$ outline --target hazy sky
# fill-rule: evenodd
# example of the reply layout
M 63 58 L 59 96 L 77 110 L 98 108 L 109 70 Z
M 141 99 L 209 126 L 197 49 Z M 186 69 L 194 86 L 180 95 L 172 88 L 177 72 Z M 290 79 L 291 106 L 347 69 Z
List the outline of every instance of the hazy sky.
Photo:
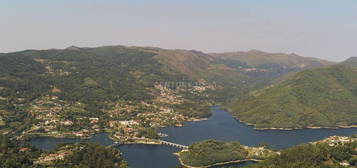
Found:
M 0 52 L 9 52 L 27 49 L 65 48 L 71 45 L 92 47 L 106 45 L 155 46 L 165 48 L 195 49 L 207 52 L 216 52 L 258 49 L 271 52 L 280 52 L 295 53 L 305 56 L 316 57 L 340 61 L 351 56 L 357 56 L 357 0 L 0 0 Z

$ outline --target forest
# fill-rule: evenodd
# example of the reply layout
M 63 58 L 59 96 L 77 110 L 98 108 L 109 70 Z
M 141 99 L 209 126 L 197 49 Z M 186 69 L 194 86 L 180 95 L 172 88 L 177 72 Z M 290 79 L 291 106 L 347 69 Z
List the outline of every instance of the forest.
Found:
M 252 92 L 250 95 L 231 103 L 229 107 L 233 114 L 242 121 L 253 125 L 258 128 L 298 128 L 321 127 L 328 127 L 351 126 L 356 125 L 357 117 L 357 87 L 357 75 L 356 70 L 357 66 L 348 66 L 341 64 L 323 68 L 306 70 L 298 73 L 289 79 L 267 88 Z
M 127 164 L 123 159 L 120 151 L 114 148 L 110 148 L 95 144 L 85 142 L 79 143 L 66 143 L 59 146 L 53 151 L 43 151 L 36 148 L 28 144 L 24 141 L 10 140 L 9 137 L 0 135 L 0 163 L 1 167 L 8 168 L 35 168 L 58 167 L 71 167 L 102 168 L 127 168 Z M 50 161 L 45 162 L 41 160 L 45 158 L 49 161 L 52 156 L 60 155 L 60 153 L 67 153 L 63 158 L 58 158 Z
M 242 160 L 246 159 L 248 155 L 248 151 L 247 150 L 243 148 L 239 142 L 224 142 L 213 140 L 205 140 L 207 141 L 203 141 L 190 145 L 188 151 L 184 151 L 179 153 L 179 155 L 183 163 L 187 165 L 200 167 L 198 166 L 204 166 L 230 161 Z
M 303 168 L 341 168 L 346 167 L 340 164 L 343 163 L 347 163 L 351 166 L 357 166 L 357 153 L 356 149 L 357 145 L 357 141 L 345 144 L 336 146 L 330 146 L 327 144 L 322 143 L 318 144 L 304 144 L 293 147 L 282 151 L 280 155 L 272 157 L 266 160 L 256 164 L 246 167 L 249 168 Z

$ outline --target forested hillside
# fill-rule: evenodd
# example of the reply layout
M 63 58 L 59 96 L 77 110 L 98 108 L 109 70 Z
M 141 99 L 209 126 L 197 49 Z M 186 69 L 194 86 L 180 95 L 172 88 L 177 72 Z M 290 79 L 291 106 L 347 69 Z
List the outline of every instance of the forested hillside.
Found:
M 220 53 L 216 53 L 210 54 L 213 56 L 218 58 L 225 59 L 237 60 L 248 65 L 253 66 L 271 65 L 275 64 L 276 65 L 280 65 L 286 69 L 299 68 L 312 68 L 321 66 L 332 65 L 333 63 L 331 62 L 315 58 L 305 57 L 292 53 L 293 54 L 277 53 L 270 53 L 262 51 L 256 50 L 249 50 L 251 51 L 241 52 L 232 52 Z
M 246 52 L 235 52 L 217 53 L 209 54 L 218 59 L 224 64 L 239 71 L 249 77 L 246 81 L 247 85 L 248 84 L 255 87 L 253 89 L 264 87 L 270 84 L 278 82 L 284 80 L 289 76 L 297 72 L 308 69 L 322 67 L 334 64 L 328 61 L 322 60 L 316 58 L 312 58 L 300 56 L 296 54 L 274 53 L 269 53 L 257 50 L 251 50 Z
M 0 133 L 14 133 L 24 131 L 28 135 L 55 135 L 66 136 L 74 134 L 89 134 L 97 132 L 109 126 L 115 128 L 115 122 L 133 120 L 139 124 L 139 128 L 154 127 L 176 124 L 195 118 L 205 117 L 209 115 L 208 106 L 211 100 L 207 96 L 205 92 L 215 89 L 214 81 L 209 81 L 202 77 L 193 77 L 177 68 L 162 63 L 156 57 L 155 49 L 117 46 L 89 48 L 70 47 L 63 50 L 29 50 L 15 53 L 1 54 L 0 59 Z
M 332 141 L 334 142 L 321 142 L 310 144 L 303 144 L 287 149 L 283 150 L 280 155 L 277 155 L 267 159 L 259 163 L 248 166 L 245 168 L 332 168 L 357 167 L 357 149 L 356 151 L 357 143 L 356 138 L 338 137 Z M 338 139 L 343 139 L 348 141 L 341 141 Z M 333 143 L 337 141 L 339 143 Z
M 278 153 L 264 147 L 249 147 L 241 145 L 239 141 L 225 142 L 214 140 L 204 140 L 206 141 L 197 142 L 189 146 L 188 150 L 182 151 L 178 153 L 181 162 L 186 166 L 199 167 L 207 167 L 217 165 L 238 162 L 242 162 L 252 160 L 262 160 L 275 155 Z
M 262 90 L 251 92 L 250 96 L 243 99 L 238 99 L 230 105 L 232 111 L 237 118 L 258 128 L 295 128 L 318 127 L 325 127 L 352 126 L 357 124 L 357 67 L 352 64 L 347 65 L 345 63 L 338 65 L 334 65 L 329 67 L 316 69 L 307 70 L 296 74 L 290 79 Z

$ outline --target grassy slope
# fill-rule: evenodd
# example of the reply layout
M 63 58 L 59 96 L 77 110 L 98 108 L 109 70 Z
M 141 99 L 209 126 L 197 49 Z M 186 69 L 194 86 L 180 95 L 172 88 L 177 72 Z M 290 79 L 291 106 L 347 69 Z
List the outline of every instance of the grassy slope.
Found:
M 230 105 L 231 109 L 235 115 L 241 120 L 254 125 L 258 128 L 270 128 L 274 127 L 283 128 L 302 128 L 315 126 L 322 127 L 349 126 L 357 123 L 357 74 L 356 67 L 345 66 L 341 65 L 337 65 L 330 67 L 304 71 L 299 73 L 292 78 L 272 87 L 252 93 L 249 97 L 236 101 Z

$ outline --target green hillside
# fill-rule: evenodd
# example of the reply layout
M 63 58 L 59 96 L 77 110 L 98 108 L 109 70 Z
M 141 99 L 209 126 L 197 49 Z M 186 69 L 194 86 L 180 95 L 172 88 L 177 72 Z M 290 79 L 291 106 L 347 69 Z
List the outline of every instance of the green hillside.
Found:
M 343 143 L 336 145 L 331 146 L 327 143 L 307 144 L 303 144 L 292 147 L 281 151 L 281 154 L 267 159 L 261 162 L 244 167 L 247 168 L 335 168 L 356 167 L 357 163 L 357 156 L 356 150 L 357 144 L 356 140 L 348 143 Z
M 288 77 L 297 72 L 308 69 L 327 66 L 334 64 L 331 62 L 314 58 L 305 57 L 294 54 L 276 53 L 270 53 L 257 50 L 251 50 L 246 52 L 236 52 L 216 53 L 210 54 L 224 64 L 231 68 L 235 69 L 249 78 L 244 81 L 253 89 L 258 89 L 277 82 L 284 80 Z
M 253 66 L 258 66 L 275 64 L 285 66 L 285 68 L 311 68 L 321 66 L 330 65 L 334 63 L 328 61 L 322 60 L 315 58 L 303 57 L 293 53 L 294 54 L 276 53 L 270 53 L 262 51 L 256 50 L 249 50 L 251 51 L 243 52 L 232 52 L 220 53 L 210 54 L 212 55 L 219 58 L 226 59 L 238 60 L 248 65 Z
M 253 92 L 245 98 L 236 100 L 230 106 L 231 110 L 238 119 L 253 125 L 257 128 L 292 128 L 323 127 L 350 126 L 357 124 L 357 66 L 334 65 L 330 67 L 308 70 L 298 73 L 288 80 L 282 82 L 274 86 L 269 87 L 265 89 Z

